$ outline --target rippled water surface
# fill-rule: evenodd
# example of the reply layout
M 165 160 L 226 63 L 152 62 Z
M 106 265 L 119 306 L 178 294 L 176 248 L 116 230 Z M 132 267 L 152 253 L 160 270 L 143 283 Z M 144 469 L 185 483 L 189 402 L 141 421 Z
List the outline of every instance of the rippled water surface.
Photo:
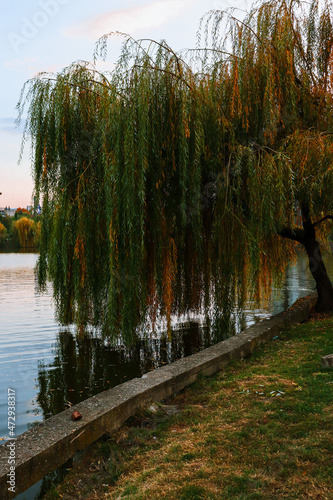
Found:
M 58 327 L 55 323 L 52 303 L 50 293 L 39 295 L 35 292 L 34 268 L 37 258 L 37 254 L 16 254 L 0 253 L 0 436 L 7 435 L 7 389 L 12 388 L 16 390 L 16 434 L 23 432 L 32 420 L 30 413 L 33 408 L 33 401 L 36 397 L 36 381 L 38 373 L 38 360 L 42 359 L 51 361 L 53 359 L 51 347 L 54 341 Z M 34 415 L 33 420 L 37 420 Z

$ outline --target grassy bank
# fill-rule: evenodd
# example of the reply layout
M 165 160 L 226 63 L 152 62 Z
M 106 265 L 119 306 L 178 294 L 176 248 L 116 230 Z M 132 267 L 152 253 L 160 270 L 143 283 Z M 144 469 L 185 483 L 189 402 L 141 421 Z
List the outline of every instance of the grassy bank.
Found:
M 278 338 L 262 348 L 249 359 L 232 364 L 224 371 L 212 377 L 201 379 L 165 405 L 154 405 L 147 411 L 132 419 L 113 436 L 94 445 L 67 477 L 66 482 L 51 490 L 45 498 L 82 499 L 122 498 L 131 499 L 267 499 L 277 498 L 300 499 L 333 499 L 333 369 L 321 369 L 320 357 L 333 352 L 333 320 L 318 318 L 283 332 Z

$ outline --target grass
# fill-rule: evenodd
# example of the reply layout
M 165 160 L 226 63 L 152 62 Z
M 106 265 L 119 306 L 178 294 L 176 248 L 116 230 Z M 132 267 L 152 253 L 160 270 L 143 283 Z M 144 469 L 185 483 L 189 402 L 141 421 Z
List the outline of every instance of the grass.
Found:
M 202 379 L 185 390 L 166 405 L 153 405 L 151 409 L 132 419 L 109 439 L 98 442 L 69 474 L 65 482 L 56 487 L 44 498 L 83 499 L 175 499 L 180 500 L 213 499 L 223 500 L 277 499 L 333 499 L 332 479 L 333 475 L 333 370 L 320 367 L 320 357 L 333 352 L 333 318 L 313 320 L 293 327 L 281 333 L 278 339 L 259 349 L 251 358 L 234 363 L 213 377 Z

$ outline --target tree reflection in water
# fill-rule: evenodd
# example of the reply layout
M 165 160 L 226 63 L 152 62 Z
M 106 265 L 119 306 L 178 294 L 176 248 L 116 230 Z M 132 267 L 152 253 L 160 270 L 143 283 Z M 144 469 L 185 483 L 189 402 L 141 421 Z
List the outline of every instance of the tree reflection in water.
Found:
M 265 309 L 256 309 L 250 306 L 237 313 L 233 310 L 229 315 L 215 310 L 206 320 L 204 324 L 194 321 L 189 321 L 179 325 L 172 333 L 170 340 L 167 335 L 157 334 L 148 339 L 144 336 L 131 348 L 120 345 L 115 346 L 90 333 L 83 337 L 75 336 L 69 331 L 60 331 L 54 349 L 54 360 L 51 364 L 39 363 L 37 404 L 34 413 L 38 414 L 42 411 L 44 419 L 54 415 L 68 407 L 98 393 L 120 384 L 158 367 L 194 353 L 218 342 L 240 331 L 253 322 L 286 309 L 301 296 L 305 296 L 313 290 L 313 281 L 307 268 L 306 256 L 301 252 L 297 265 L 288 268 L 285 281 L 281 288 L 274 290 L 270 301 Z M 327 265 L 331 276 L 333 276 L 333 259 L 327 259 Z
M 42 411 L 45 419 L 85 399 L 136 377 L 140 377 L 145 373 L 158 367 L 194 353 L 225 338 L 230 335 L 218 335 L 216 331 L 227 331 L 219 329 L 212 329 L 207 325 L 203 326 L 196 322 L 187 322 L 172 333 L 171 339 L 163 335 L 148 339 L 141 339 L 133 346 L 129 348 L 122 345 L 114 346 L 92 334 L 88 334 L 83 337 L 76 337 L 69 331 L 60 331 L 54 349 L 54 360 L 52 364 L 39 363 L 38 374 L 38 390 L 37 402 L 39 407 L 34 410 L 35 415 Z

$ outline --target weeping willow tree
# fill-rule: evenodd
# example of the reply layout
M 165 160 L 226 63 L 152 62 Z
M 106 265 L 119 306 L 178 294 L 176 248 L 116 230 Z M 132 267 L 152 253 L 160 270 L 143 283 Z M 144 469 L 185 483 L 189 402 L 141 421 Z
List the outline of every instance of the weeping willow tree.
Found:
M 0 222 L 0 242 L 5 239 L 5 238 L 7 231 L 6 227 Z
M 149 318 L 154 325 L 157 315 L 165 316 L 170 327 L 171 314 L 214 308 L 217 317 L 229 318 L 235 305 L 240 307 L 249 293 L 258 300 L 271 289 L 272 281 L 280 279 L 287 265 L 295 255 L 295 241 L 305 246 L 318 292 L 317 310 L 332 310 L 333 290 L 322 259 L 319 241 L 324 243 L 332 228 L 333 210 L 333 99 L 333 38 L 331 2 L 280 0 L 256 4 L 242 21 L 235 19 L 233 11 L 208 13 L 201 22 L 196 50 L 181 55 L 173 51 L 165 41 L 135 40 L 126 35 L 119 61 L 114 71 L 104 75 L 89 63 L 76 63 L 56 75 L 40 74 L 24 86 L 18 108 L 21 117 L 27 103 L 28 116 L 25 137 L 31 135 L 35 193 L 43 206 L 38 274 L 41 287 L 51 277 L 59 316 L 63 322 L 102 325 L 106 336 L 121 333 L 128 342 L 132 339 L 138 325 Z M 109 34 L 101 38 L 96 46 L 95 58 L 106 58 Z
M 39 223 L 37 223 L 33 220 L 26 217 L 21 217 L 20 219 L 14 222 L 14 234 L 16 233 L 18 236 L 19 246 L 25 249 L 30 248 L 34 248 L 38 246 L 38 241 Z

